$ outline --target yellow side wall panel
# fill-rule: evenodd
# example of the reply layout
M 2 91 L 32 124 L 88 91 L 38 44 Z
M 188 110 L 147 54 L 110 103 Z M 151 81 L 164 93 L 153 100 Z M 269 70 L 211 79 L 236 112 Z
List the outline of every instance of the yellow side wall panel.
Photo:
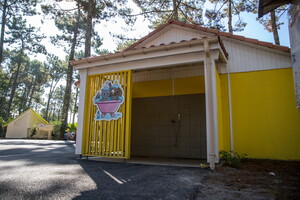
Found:
M 230 129 L 229 112 L 229 108 L 228 89 L 228 85 L 227 74 L 220 74 L 221 88 L 222 107 L 222 116 L 223 134 L 223 149 L 218 149 L 220 150 L 224 150 L 229 151 L 230 149 Z
M 300 114 L 296 107 L 293 84 L 293 76 L 291 67 L 288 69 L 282 69 L 231 74 L 232 107 L 234 139 L 234 147 L 236 152 L 248 154 L 252 158 L 285 159 L 300 159 L 299 140 L 300 142 Z
M 153 97 L 160 96 L 168 96 L 172 95 L 172 80 L 160 80 L 158 81 L 154 81 L 138 82 L 134 82 L 133 85 L 133 90 L 132 92 L 133 98 Z
M 175 95 L 196 94 L 201 93 L 205 93 L 204 76 L 198 76 L 194 77 L 184 78 L 179 78 L 172 80 L 163 80 L 153 81 L 137 82 L 133 83 L 133 98 L 153 97 L 164 96 L 170 96 L 174 94 Z
M 228 93 L 227 74 L 218 74 L 217 72 L 216 76 L 216 80 L 217 98 L 218 119 L 218 133 L 219 139 L 218 137 L 219 147 L 219 151 L 224 150 L 229 151 L 230 149 L 230 140 L 229 119 L 229 114 Z
M 221 85 L 220 74 L 219 76 L 218 71 L 216 74 L 216 86 L 217 104 L 218 122 L 218 142 L 219 150 L 223 150 L 224 148 L 224 139 L 223 122 L 223 117 L 222 102 Z M 216 70 L 217 71 L 217 68 Z
M 174 87 L 175 95 L 181 95 L 192 94 L 205 93 L 205 87 L 204 76 L 199 76 L 195 77 L 183 78 L 174 79 Z

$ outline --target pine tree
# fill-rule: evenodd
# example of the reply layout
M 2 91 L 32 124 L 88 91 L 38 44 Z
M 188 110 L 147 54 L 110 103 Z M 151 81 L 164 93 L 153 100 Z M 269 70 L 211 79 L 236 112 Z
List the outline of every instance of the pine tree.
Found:
M 27 52 L 32 54 L 35 53 L 45 53 L 45 48 L 42 44 L 41 46 L 41 41 L 44 37 L 43 35 L 39 35 L 38 32 L 39 30 L 34 27 L 28 26 L 27 27 L 26 21 L 21 17 L 13 17 L 12 22 L 12 23 L 8 25 L 9 29 L 8 34 L 9 32 L 9 38 L 5 41 L 9 44 L 14 45 L 14 46 L 17 50 L 16 51 L 18 55 L 17 57 L 16 64 L 15 69 L 16 67 L 15 73 L 14 77 L 13 75 L 11 90 L 6 110 L 6 119 L 9 118 L 12 104 L 19 82 L 18 83 L 19 76 L 24 59 L 23 59 L 26 53 Z
M 37 14 L 35 8 L 37 1 L 38 0 L 25 0 L 27 1 L 21 0 L 16 0 L 12 1 L 6 0 L 1 0 L 0 3 L 2 14 L 0 40 L 0 65 L 2 64 L 3 58 L 4 47 L 5 39 L 4 41 L 6 29 L 9 23 L 12 23 L 11 19 L 24 16 L 31 16 Z
M 118 16 L 126 20 L 127 23 L 130 24 L 134 22 L 135 18 L 134 16 L 129 16 L 132 10 L 126 6 L 127 0 L 109 1 L 111 0 L 76 0 L 83 10 L 86 27 L 85 28 L 85 46 L 84 57 L 91 57 L 91 48 L 98 49 L 102 44 L 101 39 L 98 34 L 94 29 L 95 23 L 100 23 L 104 20 L 106 21 L 115 17 Z
M 230 33 L 243 31 L 246 25 L 246 24 L 240 16 L 241 12 L 253 12 L 258 9 L 255 3 L 255 2 L 247 0 L 209 0 L 209 2 L 213 4 L 215 8 L 209 9 L 207 9 L 205 14 L 207 21 L 206 26 L 208 27 L 217 29 L 223 31 L 228 31 Z M 227 29 L 224 25 L 224 21 L 222 20 L 227 19 Z M 237 16 L 238 20 L 234 22 L 233 17 L 233 16 Z
M 280 21 L 280 17 L 287 11 L 287 6 L 282 6 L 278 8 L 265 15 L 261 18 L 258 19 L 258 20 L 264 27 L 267 31 L 273 34 L 274 42 L 276 45 L 280 45 L 280 41 L 278 31 L 280 28 L 284 23 Z
M 49 120 L 49 115 L 50 103 L 52 99 L 53 94 L 59 81 L 63 78 L 65 77 L 67 65 L 67 62 L 64 61 L 59 59 L 58 57 L 52 54 L 48 54 L 47 57 L 47 61 L 45 64 L 47 70 L 48 80 L 47 86 L 49 89 L 48 98 L 47 98 L 45 114 L 44 116 L 45 120 Z

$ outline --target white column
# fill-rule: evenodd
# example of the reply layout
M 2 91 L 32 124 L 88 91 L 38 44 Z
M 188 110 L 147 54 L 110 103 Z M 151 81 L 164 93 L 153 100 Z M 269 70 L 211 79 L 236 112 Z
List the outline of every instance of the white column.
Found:
M 82 154 L 82 143 L 84 123 L 84 110 L 86 91 L 87 73 L 87 69 L 81 69 L 79 73 L 80 73 L 80 91 L 79 96 L 78 115 L 78 123 L 76 137 L 76 145 L 75 154 Z
M 218 123 L 217 102 L 216 79 L 216 68 L 214 59 L 211 56 L 209 50 L 209 44 L 206 40 L 204 44 L 205 48 L 204 70 L 205 82 L 205 87 L 206 109 L 206 126 L 207 148 L 207 161 L 210 165 L 210 168 L 213 169 L 215 168 L 215 163 L 219 163 L 218 148 Z

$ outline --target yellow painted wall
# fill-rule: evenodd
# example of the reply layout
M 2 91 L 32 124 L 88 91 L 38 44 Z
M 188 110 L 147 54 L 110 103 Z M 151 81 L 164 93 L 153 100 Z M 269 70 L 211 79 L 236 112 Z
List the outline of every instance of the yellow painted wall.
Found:
M 49 123 L 46 121 L 31 109 L 29 109 L 23 113 L 15 119 L 9 123 L 7 127 L 6 138 L 27 138 L 28 129 L 30 129 L 38 123 Z
M 292 68 L 282 69 L 231 74 L 232 107 L 234 140 L 234 151 L 241 153 L 246 153 L 252 158 L 285 159 L 300 159 L 300 114 L 296 107 L 293 84 Z
M 216 79 L 217 99 L 218 120 L 218 135 L 219 151 L 224 150 L 229 151 L 230 149 L 230 142 L 229 121 L 229 116 L 228 95 L 228 89 L 227 78 L 227 74 L 222 74 L 216 73 Z
M 219 150 L 223 150 L 224 148 L 224 142 L 223 125 L 223 119 L 222 102 L 222 97 L 221 90 L 222 92 L 220 76 L 217 72 L 216 75 L 216 86 L 217 104 L 218 122 L 218 142 Z M 217 71 L 217 69 L 215 70 Z
M 195 77 L 183 78 L 179 78 L 172 80 L 163 80 L 153 81 L 137 82 L 133 83 L 133 98 L 153 97 L 164 96 L 169 96 L 173 95 L 173 83 L 174 85 L 174 95 L 181 95 L 190 94 L 205 93 L 204 76 L 199 76 Z
M 285 159 L 300 159 L 300 150 L 299 146 L 300 136 L 300 113 L 296 108 L 293 84 L 293 75 L 291 69 L 276 69 L 278 70 L 257 71 L 253 72 L 235 73 L 231 74 L 232 115 L 233 119 L 234 151 L 247 154 L 252 158 Z M 216 76 L 218 102 L 219 146 L 219 150 L 230 150 L 229 110 L 227 73 Z M 173 80 L 161 80 L 159 81 L 139 82 L 133 83 L 133 98 L 164 96 L 172 96 Z M 204 76 L 174 79 L 174 95 L 205 93 Z
M 174 79 L 174 87 L 175 95 L 195 94 L 200 93 L 205 93 L 205 85 L 204 76 L 199 76 L 195 77 L 183 78 Z
M 228 79 L 227 74 L 220 74 L 221 89 L 222 107 L 222 114 L 223 136 L 223 149 L 218 149 L 220 150 L 224 150 L 229 151 L 230 149 L 230 129 L 229 112 L 229 108 L 228 89 Z

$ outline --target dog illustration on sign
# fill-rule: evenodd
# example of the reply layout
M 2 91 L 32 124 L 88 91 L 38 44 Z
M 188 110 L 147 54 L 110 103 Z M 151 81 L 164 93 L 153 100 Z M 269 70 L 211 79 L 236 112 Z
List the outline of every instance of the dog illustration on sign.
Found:
M 112 120 L 116 120 L 122 117 L 122 113 L 121 112 L 117 112 L 120 107 L 124 101 L 124 92 L 122 86 L 121 84 L 120 86 L 119 80 L 115 79 L 113 82 L 109 80 L 106 80 L 102 86 L 102 88 L 98 91 L 94 97 L 93 101 L 94 103 L 97 107 L 98 108 L 95 116 L 95 120 L 104 120 L 108 121 Z

